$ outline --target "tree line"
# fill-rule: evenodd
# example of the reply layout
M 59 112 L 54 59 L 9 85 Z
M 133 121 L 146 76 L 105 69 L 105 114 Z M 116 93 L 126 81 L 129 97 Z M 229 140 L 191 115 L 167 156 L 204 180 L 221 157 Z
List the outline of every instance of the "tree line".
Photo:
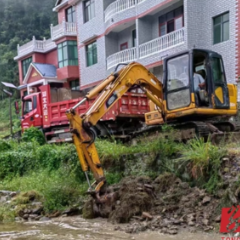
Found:
M 23 45 L 25 43 L 31 41 L 34 35 L 37 39 L 42 40 L 44 37 L 49 38 L 50 36 L 50 25 L 51 23 L 55 25 L 57 24 L 57 13 L 53 12 L 52 10 L 55 4 L 56 0 L 0 0 L 0 82 L 11 82 L 15 84 L 15 85 L 19 85 L 18 78 L 18 69 L 17 62 L 12 59 L 17 55 L 17 44 Z

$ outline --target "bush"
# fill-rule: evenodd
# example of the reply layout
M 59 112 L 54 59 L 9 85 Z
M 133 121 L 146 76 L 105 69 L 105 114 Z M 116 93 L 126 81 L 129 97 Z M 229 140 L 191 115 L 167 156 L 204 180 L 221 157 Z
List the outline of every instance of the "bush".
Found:
M 41 145 L 45 144 L 46 142 L 44 135 L 39 129 L 34 127 L 29 127 L 31 128 L 26 129 L 23 134 L 22 136 L 22 140 L 26 142 L 36 141 L 37 142 Z
M 11 145 L 6 141 L 0 140 L 0 152 L 7 151 L 5 150 L 10 150 L 11 149 Z
M 181 148 L 182 157 L 178 159 L 182 162 L 187 162 L 191 172 L 193 179 L 195 179 L 196 183 L 204 186 L 209 192 L 213 192 L 216 188 L 217 185 L 221 180 L 218 174 L 221 166 L 221 159 L 227 154 L 227 150 L 221 146 L 221 148 L 214 145 L 209 141 L 205 142 L 203 138 L 199 139 L 197 138 L 190 141 L 185 145 Z

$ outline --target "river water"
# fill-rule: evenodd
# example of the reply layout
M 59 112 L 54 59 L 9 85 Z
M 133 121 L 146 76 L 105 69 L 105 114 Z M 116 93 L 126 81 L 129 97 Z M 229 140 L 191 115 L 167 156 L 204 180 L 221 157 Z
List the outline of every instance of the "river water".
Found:
M 124 232 L 118 231 L 114 231 L 114 225 L 106 222 L 106 220 L 99 219 L 89 220 L 82 219 L 81 217 L 70 217 L 66 218 L 62 217 L 51 221 L 43 222 L 28 222 L 22 223 L 0 224 L 0 239 L 3 240 L 17 239 L 20 240 L 52 240 L 135 240 L 139 239 L 144 240 L 171 240 L 175 239 L 186 240 L 221 240 L 221 236 L 216 234 L 198 233 L 181 232 L 177 235 L 164 235 L 157 232 L 151 232 L 149 231 L 138 234 L 128 234 Z

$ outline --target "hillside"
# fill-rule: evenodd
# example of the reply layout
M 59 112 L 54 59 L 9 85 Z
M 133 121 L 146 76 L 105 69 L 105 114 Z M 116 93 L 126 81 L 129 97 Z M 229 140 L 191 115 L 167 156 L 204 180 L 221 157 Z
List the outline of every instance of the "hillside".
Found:
M 0 64 L 0 68 L 1 76 L 0 81 L 12 82 L 18 86 L 18 74 L 17 63 L 13 59 L 17 54 L 17 44 L 21 45 L 31 40 L 33 35 L 38 39 L 43 39 L 43 37 L 50 38 L 50 23 L 57 24 L 57 14 L 51 11 L 56 1 L 57 0 L 44 0 L 40 1 L 36 0 L 0 0 Z

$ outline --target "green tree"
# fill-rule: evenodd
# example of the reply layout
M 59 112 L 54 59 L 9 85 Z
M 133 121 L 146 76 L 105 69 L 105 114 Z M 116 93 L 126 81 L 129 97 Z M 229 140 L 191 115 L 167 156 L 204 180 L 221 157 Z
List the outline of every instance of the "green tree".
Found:
M 57 14 L 52 10 L 56 1 L 57 0 L 0 0 L 0 68 L 1 76 L 0 81 L 11 82 L 17 85 L 19 84 L 18 79 L 18 69 L 17 62 L 12 59 L 17 55 L 17 44 L 21 45 L 31 40 L 34 35 L 37 39 L 50 38 L 50 24 L 57 24 Z

